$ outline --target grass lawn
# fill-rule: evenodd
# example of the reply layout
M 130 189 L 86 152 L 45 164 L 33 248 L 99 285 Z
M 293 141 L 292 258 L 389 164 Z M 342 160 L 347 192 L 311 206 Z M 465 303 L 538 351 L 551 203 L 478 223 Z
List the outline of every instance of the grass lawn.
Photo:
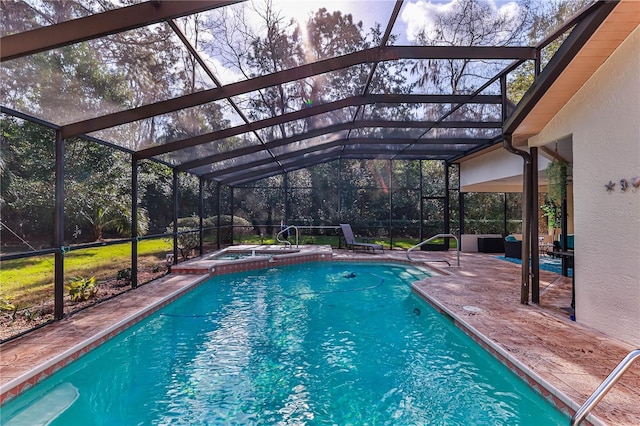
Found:
M 0 272 L 0 297 L 8 297 L 11 303 L 16 304 L 21 308 L 31 306 L 37 303 L 53 298 L 54 274 L 54 254 L 13 260 L 2 262 Z M 113 245 L 77 250 L 67 253 L 64 260 L 65 270 L 65 283 L 72 277 L 88 277 L 95 276 L 98 282 L 115 278 L 119 270 L 130 267 L 131 261 L 131 243 Z M 144 240 L 138 243 L 139 264 L 164 262 L 165 253 L 172 251 L 172 244 L 162 239 Z

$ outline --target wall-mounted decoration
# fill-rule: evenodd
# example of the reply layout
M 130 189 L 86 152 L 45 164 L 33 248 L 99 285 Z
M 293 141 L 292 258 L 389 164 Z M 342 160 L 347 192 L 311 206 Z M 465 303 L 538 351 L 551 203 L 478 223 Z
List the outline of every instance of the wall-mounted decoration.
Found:
M 620 182 L 621 191 L 624 192 L 627 190 L 628 186 L 628 181 L 625 179 L 621 179 Z
M 634 176 L 628 180 L 624 178 L 619 180 L 620 190 L 623 194 L 631 187 L 633 193 L 637 192 L 640 187 L 640 176 Z M 607 192 L 610 193 L 614 192 L 617 183 L 610 180 L 609 182 L 604 185 Z

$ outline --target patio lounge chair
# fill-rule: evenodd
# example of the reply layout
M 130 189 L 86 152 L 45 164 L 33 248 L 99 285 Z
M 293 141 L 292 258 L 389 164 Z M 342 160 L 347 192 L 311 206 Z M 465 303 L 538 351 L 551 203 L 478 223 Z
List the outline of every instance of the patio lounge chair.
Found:
M 374 251 L 377 249 L 384 251 L 383 245 L 371 243 L 357 242 L 354 235 L 350 224 L 340 224 L 341 229 L 345 239 L 346 245 L 348 249 L 363 248 L 368 250 L 370 249 Z

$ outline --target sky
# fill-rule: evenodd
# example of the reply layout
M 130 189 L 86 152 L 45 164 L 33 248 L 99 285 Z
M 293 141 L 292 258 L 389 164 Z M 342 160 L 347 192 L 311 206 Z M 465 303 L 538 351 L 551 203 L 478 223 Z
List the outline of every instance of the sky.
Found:
M 324 7 L 330 11 L 337 10 L 352 14 L 355 21 L 362 21 L 365 29 L 373 27 L 376 22 L 381 23 L 383 32 L 395 6 L 395 0 L 325 0 L 321 1 L 313 0 L 276 0 L 275 4 L 281 6 L 284 14 L 294 17 L 300 22 L 304 22 L 309 15 L 320 7 Z M 434 15 L 451 9 L 457 0 L 408 0 L 404 2 L 393 31 L 399 38 L 396 44 L 401 45 L 411 44 L 415 39 L 415 35 L 425 27 L 429 28 L 434 21 Z M 519 12 L 516 1 L 502 0 L 486 0 L 498 14 L 511 14 Z
M 355 22 L 362 21 L 365 33 L 377 23 L 381 23 L 381 30 L 384 31 L 391 16 L 396 2 L 395 0 L 272 0 L 275 9 L 280 11 L 281 16 L 286 19 L 293 18 L 302 24 L 306 22 L 310 16 L 320 8 L 324 7 L 330 12 L 338 10 L 345 14 L 351 14 Z M 424 29 L 428 30 L 434 24 L 434 19 L 437 14 L 451 10 L 455 2 L 461 0 L 405 0 L 392 32 L 398 38 L 394 44 L 399 45 L 412 45 L 416 39 L 416 34 Z M 245 79 L 239 72 L 224 65 L 218 58 L 210 56 L 203 52 L 208 62 L 222 82 L 226 84 Z M 496 14 L 517 14 L 518 8 L 516 1 L 506 0 L 486 0 L 492 7 Z M 264 0 L 250 0 L 237 6 L 249 10 L 264 10 Z M 252 12 L 245 16 L 251 26 L 259 27 L 264 26 L 264 22 L 256 13 Z M 300 25 L 302 32 L 305 26 Z M 265 33 L 263 28 L 259 33 Z

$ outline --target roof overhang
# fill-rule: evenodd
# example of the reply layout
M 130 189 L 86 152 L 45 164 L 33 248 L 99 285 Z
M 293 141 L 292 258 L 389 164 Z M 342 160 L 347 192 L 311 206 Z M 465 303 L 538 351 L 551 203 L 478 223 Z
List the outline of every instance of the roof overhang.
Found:
M 512 130 L 514 144 L 519 145 L 526 144 L 527 139 L 539 133 L 549 122 L 567 103 L 628 36 L 640 25 L 640 2 L 635 0 L 621 0 L 617 2 L 597 2 L 595 6 L 603 8 L 600 13 L 606 14 L 603 21 L 595 26 L 594 30 L 584 43 L 575 46 L 579 49 L 573 58 L 551 83 L 546 91 L 517 125 L 505 131 Z

